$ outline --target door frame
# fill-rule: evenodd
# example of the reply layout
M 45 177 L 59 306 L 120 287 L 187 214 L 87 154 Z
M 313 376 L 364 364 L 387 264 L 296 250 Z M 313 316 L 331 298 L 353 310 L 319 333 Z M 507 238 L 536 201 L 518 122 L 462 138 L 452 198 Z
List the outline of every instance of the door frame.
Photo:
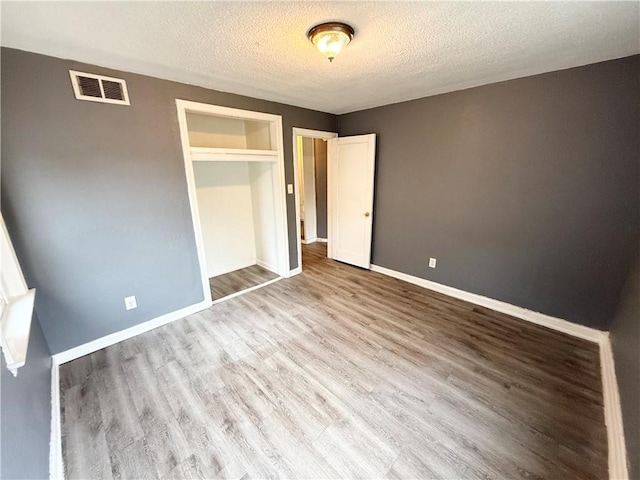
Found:
M 184 163 L 188 195 L 202 285 L 205 303 L 210 306 L 212 302 L 204 245 L 204 241 L 201 227 L 193 163 L 191 156 L 187 119 L 186 114 L 190 112 L 226 117 L 255 120 L 260 120 L 272 123 L 274 127 L 271 131 L 271 140 L 277 151 L 277 162 L 272 162 L 272 180 L 275 210 L 274 215 L 276 230 L 278 258 L 278 274 L 282 277 L 288 277 L 290 272 L 288 231 L 286 220 L 286 201 L 282 117 L 277 115 L 178 99 L 176 99 L 176 106 Z
M 302 246 L 300 226 L 300 218 L 301 214 L 300 207 L 299 173 L 298 164 L 299 160 L 297 142 L 297 136 L 308 138 L 330 140 L 328 139 L 337 138 L 338 134 L 334 132 L 315 130 L 297 127 L 292 127 L 292 134 L 293 157 L 294 171 L 294 190 L 296 218 L 296 236 L 298 259 L 298 268 L 291 271 L 292 275 L 298 274 L 302 272 Z M 329 225 L 330 219 L 330 213 L 327 208 L 327 225 Z M 315 166 L 315 158 L 314 160 L 314 168 Z

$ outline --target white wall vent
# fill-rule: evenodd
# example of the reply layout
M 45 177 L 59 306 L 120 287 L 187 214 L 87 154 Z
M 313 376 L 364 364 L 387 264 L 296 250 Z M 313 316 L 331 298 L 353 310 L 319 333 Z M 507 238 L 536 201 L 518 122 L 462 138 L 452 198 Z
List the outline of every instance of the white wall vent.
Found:
M 76 99 L 105 103 L 125 105 L 130 105 L 126 83 L 124 80 L 120 79 L 70 70 L 69 72 Z

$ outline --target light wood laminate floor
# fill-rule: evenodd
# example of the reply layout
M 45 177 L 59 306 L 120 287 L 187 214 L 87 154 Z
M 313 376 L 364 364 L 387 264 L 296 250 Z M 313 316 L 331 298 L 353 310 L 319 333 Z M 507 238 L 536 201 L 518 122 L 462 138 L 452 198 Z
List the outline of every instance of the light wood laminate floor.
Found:
M 607 479 L 607 452 L 597 345 L 589 343 L 393 279 L 326 259 L 325 244 L 303 246 L 304 273 L 218 304 L 213 308 L 60 366 L 63 413 L 63 450 L 68 478 L 402 478 Z
M 258 265 L 254 265 L 225 274 L 210 278 L 209 281 L 212 297 L 213 300 L 221 299 L 227 296 L 261 284 L 279 277 L 280 276 Z

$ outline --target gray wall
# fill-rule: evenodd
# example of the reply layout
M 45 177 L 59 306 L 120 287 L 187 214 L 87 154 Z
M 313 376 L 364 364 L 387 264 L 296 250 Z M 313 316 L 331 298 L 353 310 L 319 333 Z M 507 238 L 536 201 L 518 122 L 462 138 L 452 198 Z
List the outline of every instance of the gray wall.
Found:
M 26 364 L 18 370 L 18 376 L 14 377 L 6 368 L 3 355 L 0 367 L 1 405 L 0 478 L 7 479 L 44 479 L 49 477 L 49 451 L 51 416 L 51 357 L 36 316 L 34 315 L 31 330 Z
M 640 250 L 629 273 L 616 315 L 611 325 L 610 333 L 619 390 L 621 400 L 627 451 L 630 467 L 630 478 L 640 480 Z
M 2 210 L 29 285 L 37 288 L 36 307 L 47 342 L 53 354 L 195 303 L 203 299 L 191 219 L 175 103 L 177 98 L 283 115 L 286 182 L 293 183 L 292 126 L 331 131 L 336 127 L 333 115 L 250 98 L 15 50 L 2 48 Z M 75 100 L 67 70 L 71 69 L 126 79 L 132 106 L 128 107 Z M 294 197 L 287 195 L 291 268 L 297 268 Z M 137 295 L 138 309 L 125 312 L 123 297 Z
M 315 173 L 316 199 L 317 227 L 317 237 L 327 239 L 327 144 L 325 140 L 321 139 L 314 139 L 313 147 L 314 149 Z
M 640 116 L 639 55 L 618 60 L 504 82 L 343 115 L 338 118 L 340 136 L 378 133 L 373 263 L 430 280 L 601 329 L 607 329 L 639 238 Z M 438 269 L 428 269 L 428 257 L 438 258 Z

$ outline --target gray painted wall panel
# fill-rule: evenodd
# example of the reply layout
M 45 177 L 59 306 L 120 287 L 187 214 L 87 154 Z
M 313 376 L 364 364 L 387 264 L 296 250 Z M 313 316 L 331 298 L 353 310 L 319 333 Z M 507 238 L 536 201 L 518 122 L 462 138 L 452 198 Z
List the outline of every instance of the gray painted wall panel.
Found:
M 630 469 L 630 479 L 640 480 L 640 249 L 632 265 L 618 307 L 616 315 L 611 325 L 610 334 L 622 409 L 626 443 Z
M 0 367 L 1 399 L 2 408 L 1 412 L 0 479 L 45 479 L 49 477 L 49 451 L 51 416 L 51 358 L 41 329 L 35 314 L 32 323 L 26 364 L 19 369 L 17 378 L 7 370 L 3 355 Z
M 175 98 L 283 115 L 286 182 L 293 183 L 292 126 L 333 131 L 336 119 L 332 115 L 221 92 L 10 49 L 2 48 L 2 210 L 29 285 L 37 287 L 36 307 L 49 347 L 54 354 L 203 300 L 191 218 L 175 103 Z M 74 97 L 67 70 L 71 69 L 126 79 L 131 102 L 131 107 L 78 101 Z M 291 268 L 297 268 L 294 197 L 287 195 Z M 136 294 L 139 308 L 128 312 L 124 308 L 123 297 Z
M 640 120 L 640 56 L 622 59 L 460 91 L 343 115 L 338 118 L 340 136 L 378 133 L 373 259 L 375 264 L 597 328 L 606 329 L 611 318 L 632 257 L 639 240 L 640 224 L 639 184 L 640 164 L 638 125 Z M 428 257 L 438 258 L 438 269 L 428 269 Z
M 486 86 L 340 116 L 340 135 L 378 133 L 378 150 L 373 263 L 603 329 L 613 314 L 639 235 L 639 59 L 635 57 Z M 293 181 L 291 127 L 334 130 L 335 116 L 293 107 L 9 49 L 2 50 L 2 208 L 30 286 L 38 286 L 37 307 L 50 348 L 55 353 L 196 302 L 202 298 L 174 102 L 178 98 L 283 115 L 287 184 Z M 32 331 L 28 363 L 16 380 L 2 369 L 2 477 L 44 477 L 48 468 L 50 357 L 37 320 Z M 638 297 L 637 266 L 611 328 L 630 452 L 638 449 Z M 101 73 L 127 79 L 132 107 L 101 105 L 74 100 L 67 69 Z M 287 196 L 291 267 L 297 267 L 294 198 Z M 138 295 L 139 309 L 126 313 L 121 298 L 132 293 Z M 439 258 L 437 270 L 425 268 L 429 255 Z M 34 456 L 14 455 L 27 444 Z M 637 458 L 631 472 L 638 478 Z

